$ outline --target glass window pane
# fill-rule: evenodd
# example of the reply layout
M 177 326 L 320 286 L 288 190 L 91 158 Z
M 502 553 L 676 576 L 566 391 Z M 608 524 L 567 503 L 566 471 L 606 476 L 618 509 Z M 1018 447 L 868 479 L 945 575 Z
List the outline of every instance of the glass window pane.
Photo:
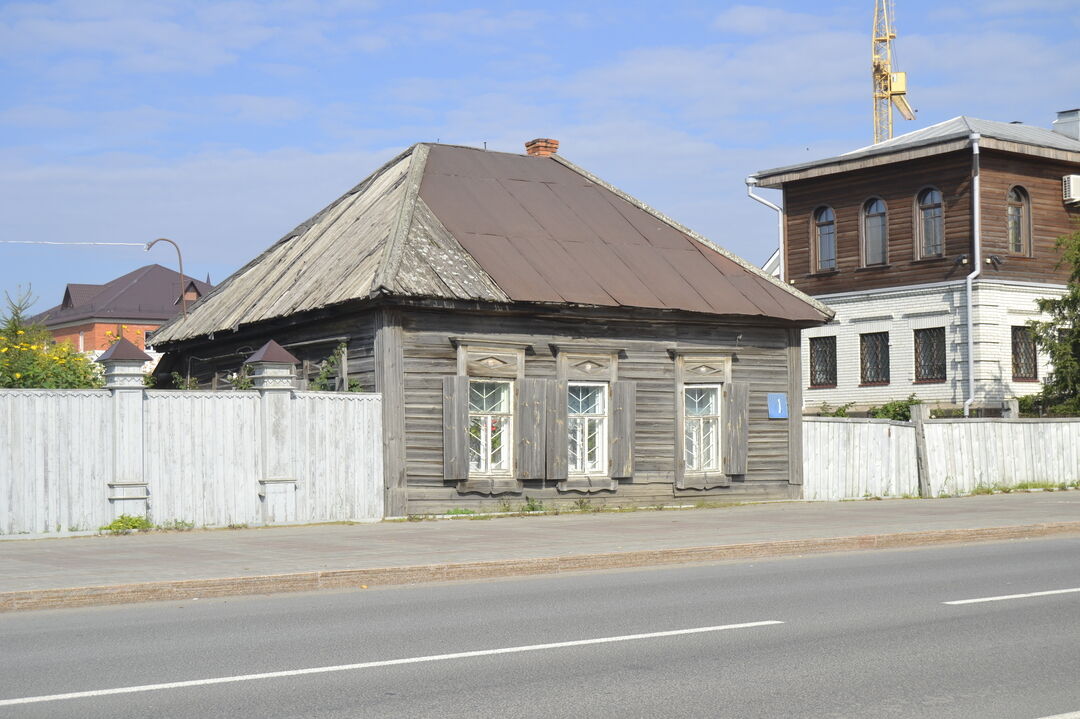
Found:
M 490 422 L 490 471 L 504 471 L 509 470 L 509 417 L 491 417 Z
M 705 387 L 703 388 L 687 388 L 685 391 L 685 403 L 687 416 L 698 416 L 713 415 L 717 414 L 716 410 L 718 389 L 714 387 Z
M 470 412 L 489 412 L 504 413 L 508 412 L 509 398 L 509 383 L 503 382 L 475 382 L 470 382 Z
M 607 387 L 595 385 L 570 385 L 568 389 L 568 410 L 570 414 L 603 414 Z
M 866 265 L 881 264 L 885 263 L 885 215 L 867 215 L 865 219 Z

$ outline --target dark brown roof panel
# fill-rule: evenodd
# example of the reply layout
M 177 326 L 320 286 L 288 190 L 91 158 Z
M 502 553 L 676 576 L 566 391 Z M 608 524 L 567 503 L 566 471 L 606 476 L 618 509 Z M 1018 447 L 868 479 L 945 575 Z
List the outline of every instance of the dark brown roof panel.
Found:
M 714 314 L 774 317 L 795 320 L 823 320 L 817 308 L 752 272 L 681 229 L 556 158 L 517 155 L 450 146 L 431 145 L 419 195 L 449 231 L 512 300 L 609 306 L 653 307 Z

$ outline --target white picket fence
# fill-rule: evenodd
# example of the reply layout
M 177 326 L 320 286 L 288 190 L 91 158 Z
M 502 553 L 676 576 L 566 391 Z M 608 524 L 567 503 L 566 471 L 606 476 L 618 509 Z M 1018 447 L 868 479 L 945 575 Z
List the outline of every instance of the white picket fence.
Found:
M 188 523 L 202 527 L 380 519 L 383 515 L 381 395 L 365 393 L 319 393 L 288 390 L 271 399 L 256 392 L 192 392 L 134 391 L 135 401 L 121 403 L 113 392 L 92 390 L 4 390 L 0 392 L 0 535 L 33 535 L 97 530 L 120 514 L 147 515 L 155 524 Z M 278 469 L 277 476 L 267 476 L 270 463 Z M 269 422 L 275 422 L 276 435 L 266 431 Z
M 928 496 L 969 494 L 979 488 L 1014 487 L 1023 483 L 1071 484 L 1080 481 L 1080 419 L 937 419 L 922 423 L 925 440 Z M 916 424 L 875 419 L 804 417 L 804 498 L 814 500 L 837 500 L 870 497 L 919 496 Z

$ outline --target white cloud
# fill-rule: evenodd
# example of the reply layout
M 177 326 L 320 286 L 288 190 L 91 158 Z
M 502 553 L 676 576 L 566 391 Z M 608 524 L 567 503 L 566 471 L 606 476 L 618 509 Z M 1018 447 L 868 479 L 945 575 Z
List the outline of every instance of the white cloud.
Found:
M 827 26 L 827 20 L 820 14 L 812 14 L 793 12 L 777 8 L 745 5 L 736 5 L 721 12 L 714 20 L 714 27 L 722 31 L 754 35 L 774 35 L 781 34 L 791 36 L 796 34 L 817 31 Z

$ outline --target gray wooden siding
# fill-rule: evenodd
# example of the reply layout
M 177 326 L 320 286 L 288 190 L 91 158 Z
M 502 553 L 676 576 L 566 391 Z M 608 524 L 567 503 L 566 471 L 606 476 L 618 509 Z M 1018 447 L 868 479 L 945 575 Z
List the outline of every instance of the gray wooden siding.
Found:
M 499 497 L 458 493 L 456 483 L 444 480 L 443 451 L 443 377 L 458 372 L 458 354 L 448 338 L 488 339 L 532 345 L 525 357 L 525 377 L 555 380 L 559 370 L 551 344 L 598 345 L 625 349 L 617 361 L 617 378 L 636 383 L 633 478 L 619 480 L 618 490 L 592 497 L 612 502 L 661 503 L 680 497 L 690 502 L 718 497 L 797 497 L 799 487 L 790 487 L 788 421 L 767 418 L 766 393 L 790 391 L 788 332 L 784 329 L 744 327 L 689 322 L 633 321 L 532 316 L 508 316 L 402 308 L 406 454 L 409 512 L 420 512 L 479 502 L 496 503 Z M 747 472 L 725 489 L 675 491 L 675 370 L 669 351 L 674 346 L 734 352 L 732 381 L 748 383 L 750 396 Z M 557 491 L 557 482 L 551 479 L 523 480 L 521 494 L 546 500 L 561 498 L 572 500 L 583 495 Z
M 296 370 L 300 376 L 305 366 L 311 377 L 316 376 L 320 364 L 330 356 L 342 341 L 347 345 L 348 378 L 358 380 L 363 391 L 375 391 L 375 368 L 374 355 L 375 315 L 372 310 L 362 311 L 341 312 L 332 318 L 314 318 L 310 321 L 287 325 L 265 325 L 256 332 L 221 332 L 211 341 L 203 340 L 190 346 L 183 346 L 175 352 L 180 359 L 175 369 L 182 375 L 187 374 L 190 360 L 190 372 L 203 388 L 212 388 L 214 375 L 221 377 L 238 370 L 246 358 L 270 339 L 277 341 L 302 362 Z M 299 376 L 301 389 L 306 378 Z

